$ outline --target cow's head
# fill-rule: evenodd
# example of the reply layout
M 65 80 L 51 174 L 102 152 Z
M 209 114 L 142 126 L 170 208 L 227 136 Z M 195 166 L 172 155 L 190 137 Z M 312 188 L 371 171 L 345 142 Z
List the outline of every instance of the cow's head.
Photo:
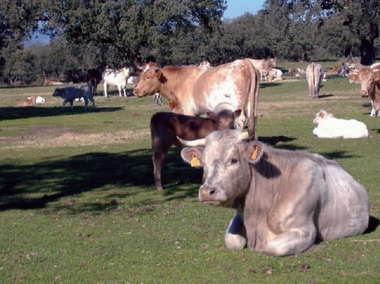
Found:
M 359 94 L 363 97 L 367 97 L 371 96 L 371 99 L 374 100 L 375 90 L 376 84 L 377 84 L 379 88 L 380 81 L 380 66 L 378 66 L 374 68 L 370 67 L 361 67 L 356 71 L 355 71 L 349 75 L 349 79 L 350 83 L 360 83 L 361 89 Z
M 61 93 L 59 88 L 56 88 L 53 93 L 52 96 L 57 97 L 57 96 L 61 96 Z
M 215 131 L 210 134 L 204 139 L 192 141 L 185 141 L 181 140 L 182 143 L 191 147 L 184 148 L 181 152 L 182 158 L 192 166 L 197 167 L 203 167 L 204 171 L 203 178 L 203 183 L 199 189 L 199 200 L 207 204 L 211 205 L 227 207 L 239 207 L 241 202 L 250 186 L 251 179 L 250 164 L 255 164 L 259 162 L 262 157 L 265 148 L 264 144 L 257 141 L 253 141 L 245 142 L 248 137 L 246 132 L 243 133 L 236 130 L 226 130 L 222 131 Z
M 223 110 L 217 113 L 211 112 L 207 112 L 206 115 L 217 123 L 216 128 L 217 126 L 217 130 L 234 129 L 234 124 L 235 120 L 239 117 L 242 111 L 239 109 L 235 111 L 232 111 L 227 109 L 223 109 Z
M 277 58 L 270 58 L 269 61 L 269 67 L 271 68 L 272 67 L 276 67 L 277 66 L 276 59 Z
M 120 68 L 120 72 L 127 78 L 129 77 L 130 69 L 125 67 L 124 66 L 121 70 Z
M 334 117 L 334 115 L 330 113 L 326 113 L 328 112 L 324 110 L 320 110 L 316 115 L 315 119 L 313 121 L 314 124 L 318 124 L 322 119 L 325 119 L 329 117 Z
M 153 95 L 155 93 L 159 93 L 160 89 L 160 84 L 161 84 L 160 80 L 162 75 L 162 71 L 158 68 L 156 63 L 150 63 L 147 64 L 145 68 L 142 72 L 140 76 L 140 78 L 133 91 L 133 94 L 136 96 L 141 97 Z

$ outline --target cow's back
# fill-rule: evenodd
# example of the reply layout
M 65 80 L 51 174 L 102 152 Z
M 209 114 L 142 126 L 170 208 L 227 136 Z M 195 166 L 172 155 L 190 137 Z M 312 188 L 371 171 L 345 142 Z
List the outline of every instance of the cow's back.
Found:
M 324 161 L 328 161 L 324 169 L 324 181 L 325 186 L 320 188 L 322 189 L 320 202 L 322 207 L 317 222 L 320 240 L 328 240 L 357 235 L 362 233 L 367 229 L 369 220 L 369 209 L 370 207 L 368 195 L 365 188 L 360 184 L 338 164 L 325 159 Z
M 156 135 L 162 135 L 163 132 L 170 132 L 173 137 L 177 136 L 183 139 L 188 140 L 193 140 L 206 137 L 211 131 L 216 130 L 215 121 L 209 118 L 197 117 L 192 117 L 184 115 L 172 113 L 164 112 L 158 112 L 152 116 L 150 125 L 151 125 L 152 140 Z
M 251 116 L 256 116 L 259 84 L 259 75 L 257 71 L 250 62 L 249 58 L 244 60 L 239 60 L 208 69 L 200 75 L 193 87 L 193 101 L 188 103 L 196 109 L 196 114 L 210 110 L 216 112 L 217 105 L 230 105 L 231 110 L 242 109 L 242 115 L 238 129 L 242 129 L 246 125 L 256 124 L 250 120 Z

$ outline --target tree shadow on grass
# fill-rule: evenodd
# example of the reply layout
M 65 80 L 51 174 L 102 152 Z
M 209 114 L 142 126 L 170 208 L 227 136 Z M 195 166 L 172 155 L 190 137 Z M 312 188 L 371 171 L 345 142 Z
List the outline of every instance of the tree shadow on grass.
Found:
M 279 143 L 284 142 L 288 142 L 296 140 L 296 138 L 288 137 L 281 135 L 279 136 L 261 137 L 259 137 L 259 141 L 264 143 L 267 144 L 274 146 L 278 144 Z
M 328 159 L 332 160 L 339 159 L 344 159 L 355 158 L 358 156 L 348 154 L 347 151 L 332 151 L 334 152 L 329 152 L 319 153 L 319 154 Z
M 63 197 L 67 197 L 94 190 L 106 190 L 110 188 L 121 187 L 127 189 L 124 191 L 110 192 L 108 197 L 115 198 L 124 198 L 143 191 L 155 190 L 152 170 L 151 149 L 141 149 L 119 153 L 88 153 L 67 158 L 51 157 L 33 165 L 19 165 L 11 160 L 5 161 L 0 166 L 0 210 L 21 209 L 31 209 L 44 208 L 49 203 L 57 201 Z M 190 170 L 188 165 L 180 160 L 179 155 L 169 154 L 167 167 L 163 170 L 167 182 L 175 180 L 175 185 L 171 185 L 165 195 L 169 196 L 176 191 L 182 191 L 177 184 L 189 184 L 200 181 L 198 177 L 199 173 Z M 182 196 L 188 196 L 193 194 L 184 192 Z M 92 210 L 98 210 L 94 206 Z
M 87 108 L 87 111 L 84 111 L 84 105 L 78 105 L 73 107 L 73 111 L 71 111 L 69 104 L 66 104 L 65 112 L 62 110 L 62 106 L 56 107 L 41 107 L 37 106 L 33 107 L 0 107 L 0 121 L 4 120 L 23 119 L 37 117 L 45 117 L 76 114 L 84 114 L 88 112 L 111 112 L 118 111 L 122 109 L 121 107 L 108 107 L 98 108 L 98 107 L 94 110 L 90 102 Z
M 269 87 L 280 86 L 284 84 L 285 83 L 277 82 L 266 82 L 264 83 L 260 83 L 260 89 L 268 88 Z
M 321 99 L 335 96 L 332 94 L 322 94 L 324 95 L 319 95 L 318 98 Z

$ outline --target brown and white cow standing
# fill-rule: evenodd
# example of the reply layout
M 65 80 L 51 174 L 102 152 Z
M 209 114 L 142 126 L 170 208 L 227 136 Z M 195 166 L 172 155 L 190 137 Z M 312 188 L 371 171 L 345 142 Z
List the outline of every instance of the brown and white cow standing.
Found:
M 171 112 L 159 112 L 153 115 L 150 122 L 151 138 L 153 153 L 152 159 L 153 163 L 153 171 L 156 188 L 159 190 L 163 189 L 161 181 L 161 170 L 170 147 L 174 144 L 176 146 L 182 150 L 183 146 L 177 138 L 177 136 L 186 140 L 193 140 L 206 137 L 211 132 L 217 130 L 232 129 L 234 125 L 234 119 L 240 115 L 241 109 L 234 112 L 227 110 L 222 110 L 217 114 L 210 112 L 206 113 L 208 117 L 197 117 L 178 114 Z
M 374 117 L 376 116 L 380 116 L 380 112 L 378 112 L 380 109 L 380 64 L 374 64 L 370 67 L 364 66 L 359 67 L 359 69 L 352 71 L 349 76 L 350 83 L 360 83 L 361 86 L 360 95 L 364 98 L 370 97 L 372 105 L 372 109 L 370 115 L 370 116 Z
M 196 141 L 182 142 L 191 146 L 183 149 L 180 154 L 186 162 L 200 165 L 204 168 L 203 183 L 199 189 L 199 200 L 205 204 L 237 209 L 237 213 L 228 226 L 225 236 L 225 243 L 228 249 L 243 249 L 246 245 L 253 251 L 276 256 L 282 256 L 301 253 L 309 248 L 317 241 L 330 240 L 362 234 L 368 228 L 370 204 L 366 189 L 360 184 L 335 161 L 304 151 L 293 151 L 274 148 L 257 141 L 242 141 L 241 133 L 235 130 L 213 131 L 203 141 L 202 146 Z
M 324 77 L 324 72 L 322 66 L 319 64 L 312 62 L 307 66 L 306 71 L 306 79 L 308 83 L 309 94 L 309 98 L 313 99 L 318 97 L 322 81 Z
M 248 58 L 244 60 L 237 60 L 233 62 L 206 69 L 197 67 L 196 65 L 175 67 L 173 66 L 166 66 L 162 68 L 158 68 L 156 63 L 149 63 L 143 72 L 139 81 L 133 91 L 134 95 L 140 97 L 151 95 L 157 92 L 168 99 L 170 108 L 174 112 L 192 116 L 196 115 L 203 114 L 209 111 L 218 112 L 217 107 L 222 104 L 228 106 L 230 110 L 234 111 L 239 109 L 242 110 L 241 114 L 235 121 L 235 128 L 241 130 L 247 125 L 249 134 L 252 139 L 256 136 L 255 130 L 256 126 L 257 110 L 259 91 L 259 74 L 253 66 Z

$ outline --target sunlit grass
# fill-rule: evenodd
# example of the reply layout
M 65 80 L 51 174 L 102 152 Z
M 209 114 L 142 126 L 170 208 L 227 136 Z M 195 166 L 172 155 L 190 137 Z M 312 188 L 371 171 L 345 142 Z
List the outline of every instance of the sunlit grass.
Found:
M 51 97 L 52 87 L 33 87 L 29 88 L 0 88 L 1 107 L 0 112 L 0 283 L 210 283 L 376 283 L 380 275 L 378 249 L 380 238 L 378 229 L 363 235 L 345 239 L 323 242 L 311 250 L 296 256 L 276 258 L 254 253 L 247 249 L 240 251 L 229 251 L 224 247 L 223 236 L 228 221 L 234 214 L 233 210 L 205 206 L 197 201 L 197 191 L 201 180 L 202 170 L 189 168 L 181 159 L 176 147 L 170 151 L 163 172 L 164 192 L 155 190 L 152 174 L 149 120 L 156 111 L 169 111 L 167 106 L 154 106 L 152 98 L 119 98 L 114 91 L 111 98 L 95 97 L 97 111 L 84 112 L 82 103 L 75 104 L 74 111 L 62 112 L 61 101 Z M 259 139 L 280 148 L 308 150 L 338 161 L 359 181 L 367 188 L 371 202 L 371 214 L 376 228 L 379 209 L 378 169 L 380 161 L 376 154 L 379 143 L 379 119 L 369 117 L 370 102 L 358 96 L 358 86 L 349 84 L 347 78 L 329 78 L 321 91 L 321 99 L 308 100 L 306 80 L 287 78 L 281 83 L 263 83 L 260 93 L 258 128 Z M 346 140 L 338 139 L 317 139 L 312 133 L 314 115 L 321 108 L 341 118 L 354 118 L 367 123 L 371 137 L 367 139 Z M 48 100 L 46 104 L 30 108 L 14 108 L 15 102 L 37 92 Z

